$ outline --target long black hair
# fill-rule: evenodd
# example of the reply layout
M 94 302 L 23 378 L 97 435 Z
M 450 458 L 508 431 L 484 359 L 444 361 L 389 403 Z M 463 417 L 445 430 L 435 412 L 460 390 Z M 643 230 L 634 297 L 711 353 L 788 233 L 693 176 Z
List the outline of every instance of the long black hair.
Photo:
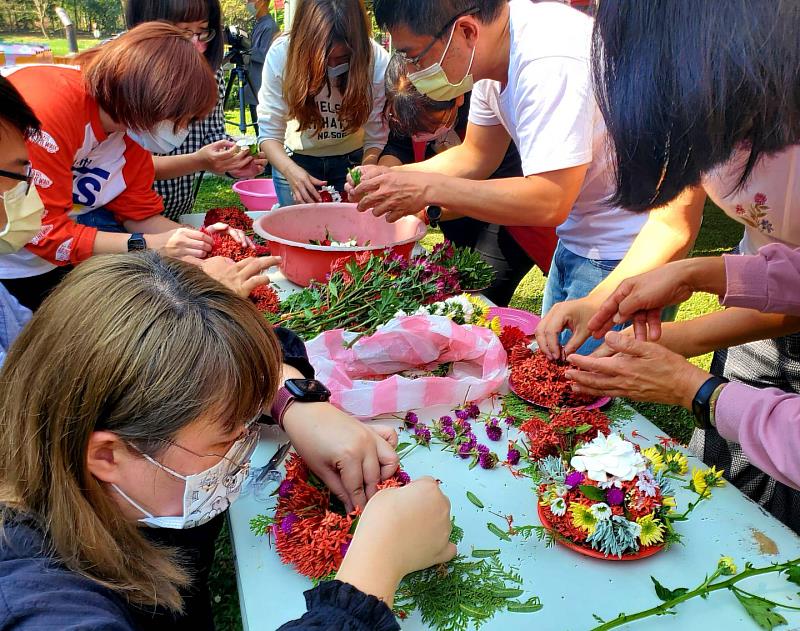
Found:
M 127 29 L 131 29 L 144 22 L 155 21 L 167 21 L 172 23 L 183 22 L 208 21 L 210 29 L 215 30 L 215 37 L 209 42 L 204 55 L 214 71 L 218 70 L 222 63 L 224 54 L 224 37 L 221 6 L 219 0 L 128 0 L 125 15 Z
M 7 78 L 0 75 L 0 123 L 17 131 L 27 138 L 35 137 L 40 129 L 40 122 L 33 111 L 18 91 Z
M 657 207 L 675 198 L 686 186 L 698 184 L 702 174 L 728 159 L 737 147 L 751 150 L 737 185 L 744 184 L 760 157 L 800 142 L 800 2 L 793 0 L 601 0 L 596 19 L 593 46 L 593 69 L 598 99 L 616 155 L 616 193 L 611 202 L 637 212 Z

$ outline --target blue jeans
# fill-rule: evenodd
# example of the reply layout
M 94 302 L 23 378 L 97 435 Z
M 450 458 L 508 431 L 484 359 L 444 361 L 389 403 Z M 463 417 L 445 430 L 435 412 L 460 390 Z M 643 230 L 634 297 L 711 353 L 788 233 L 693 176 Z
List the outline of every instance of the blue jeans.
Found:
M 585 297 L 613 271 L 620 261 L 616 260 L 588 259 L 575 254 L 562 245 L 560 240 L 555 251 L 551 267 L 545 287 L 542 308 L 542 315 L 546 314 L 553 305 L 561 302 Z M 602 340 L 591 337 L 576 351 L 583 355 L 589 354 L 602 344 Z M 565 344 L 571 335 L 569 330 L 562 332 L 561 339 L 561 345 Z M 614 330 L 620 330 L 624 325 L 616 325 Z
M 112 213 L 104 208 L 100 208 L 77 216 L 75 218 L 76 223 L 87 226 L 93 227 L 103 232 L 124 233 L 128 232 L 116 219 Z
M 295 153 L 289 157 L 313 177 L 326 182 L 327 186 L 332 186 L 341 193 L 343 192 L 348 170 L 361 164 L 363 157 L 363 150 L 359 149 L 348 154 L 333 156 L 316 157 Z M 294 199 L 288 181 L 282 173 L 273 167 L 273 180 L 278 200 L 281 206 L 293 205 L 297 203 Z

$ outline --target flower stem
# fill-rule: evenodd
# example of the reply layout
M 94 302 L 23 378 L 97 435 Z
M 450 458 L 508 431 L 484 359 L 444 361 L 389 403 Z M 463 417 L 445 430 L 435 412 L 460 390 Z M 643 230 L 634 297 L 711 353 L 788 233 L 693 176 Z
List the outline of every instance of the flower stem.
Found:
M 652 616 L 665 614 L 677 605 L 698 596 L 703 596 L 722 589 L 730 589 L 740 581 L 758 575 L 784 571 L 793 566 L 800 564 L 800 558 L 780 564 L 776 564 L 759 568 L 749 568 L 734 576 L 718 583 L 708 584 L 711 579 L 707 579 L 697 588 L 673 599 L 662 603 L 657 606 L 632 614 L 621 614 L 616 618 L 591 629 L 591 631 L 606 631 L 639 620 Z

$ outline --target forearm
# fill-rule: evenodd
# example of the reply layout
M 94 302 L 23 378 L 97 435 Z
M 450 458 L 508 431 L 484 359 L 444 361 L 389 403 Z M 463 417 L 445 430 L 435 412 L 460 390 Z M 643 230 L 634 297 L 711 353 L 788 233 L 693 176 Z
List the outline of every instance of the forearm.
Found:
M 386 604 L 390 609 L 393 605 L 394 597 L 400 582 L 399 578 L 387 570 L 383 563 L 376 561 L 380 557 L 375 555 L 374 549 L 371 554 L 362 554 L 358 542 L 354 539 L 337 573 L 336 579 L 349 584 L 366 594 L 374 596 Z
M 800 331 L 800 317 L 780 314 L 766 314 L 747 309 L 731 308 L 710 314 L 692 320 L 663 324 L 660 342 L 669 349 L 686 357 L 693 357 L 718 350 L 759 340 L 775 338 Z
M 484 180 L 494 173 L 499 165 L 494 165 L 478 152 L 465 144 L 463 144 L 440 153 L 422 162 L 407 164 L 397 168 L 401 170 L 434 174 L 439 174 L 452 177 L 479 180 Z
M 208 170 L 198 153 L 194 152 L 189 154 L 172 156 L 154 156 L 153 161 L 155 169 L 155 180 L 165 180 L 172 179 L 187 175 L 205 170 Z
M 283 143 L 275 140 L 268 139 L 261 142 L 260 148 L 268 161 L 272 166 L 285 175 L 296 164 L 286 153 Z
M 169 219 L 163 215 L 159 214 L 140 220 L 127 220 L 123 222 L 125 229 L 130 233 L 137 232 L 147 234 L 159 234 L 171 231 L 181 227 L 181 225 Z M 127 242 L 128 235 L 122 235 Z
M 705 195 L 701 189 L 688 189 L 668 206 L 651 211 L 647 221 L 620 263 L 589 295 L 600 302 L 608 297 L 623 280 L 649 271 L 668 263 L 682 259 L 688 254 L 700 229 Z
M 131 234 L 119 233 L 115 233 L 98 231 L 94 241 L 93 252 L 94 255 L 123 253 L 127 252 L 127 244 Z
M 509 226 L 533 226 L 554 227 L 563 223 L 571 209 L 571 194 L 555 183 L 538 176 L 510 178 L 480 181 L 431 174 L 424 176 L 427 180 L 426 197 L 428 204 L 455 209 L 460 214 L 490 223 Z

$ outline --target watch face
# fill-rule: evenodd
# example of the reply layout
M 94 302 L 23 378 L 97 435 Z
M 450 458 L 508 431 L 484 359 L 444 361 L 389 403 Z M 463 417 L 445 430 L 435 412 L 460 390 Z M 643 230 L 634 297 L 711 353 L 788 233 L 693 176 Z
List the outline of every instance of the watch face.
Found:
M 322 402 L 330 400 L 331 392 L 320 382 L 313 379 L 290 379 L 286 381 L 285 386 L 290 393 L 300 401 L 313 402 Z
M 144 237 L 134 235 L 129 238 L 128 243 L 128 252 L 146 250 L 146 243 Z

